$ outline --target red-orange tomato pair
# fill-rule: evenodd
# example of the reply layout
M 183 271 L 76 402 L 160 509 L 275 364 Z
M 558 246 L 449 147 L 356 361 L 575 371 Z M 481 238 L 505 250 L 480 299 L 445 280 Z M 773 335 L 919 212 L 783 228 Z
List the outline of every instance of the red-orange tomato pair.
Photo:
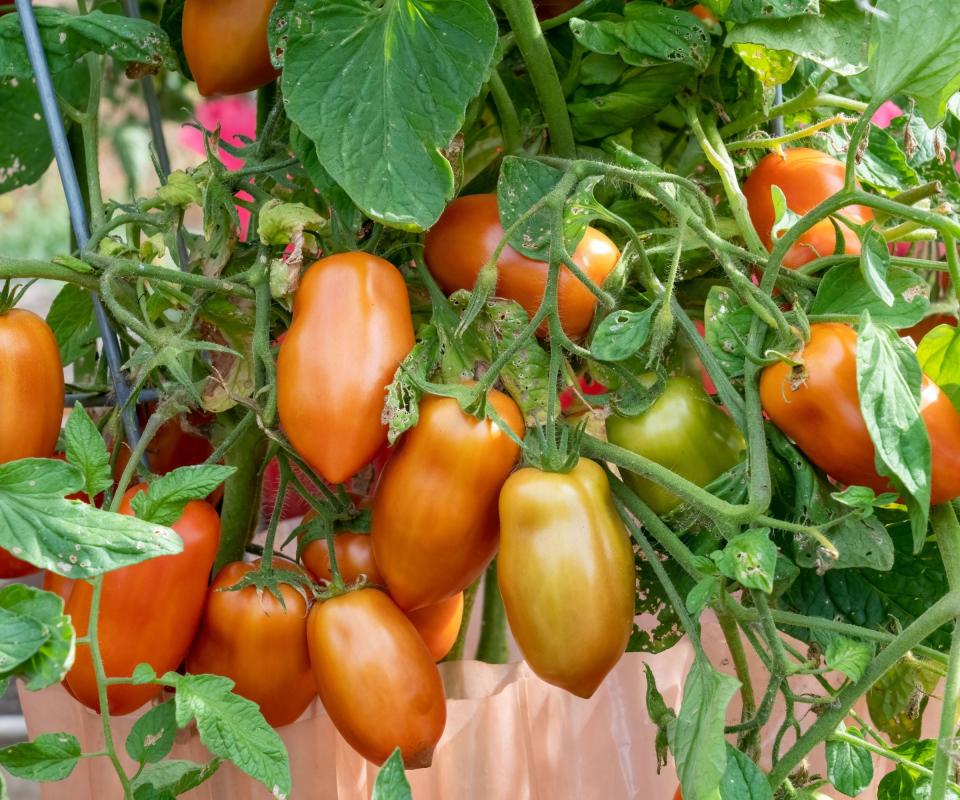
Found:
M 517 461 L 520 446 L 496 423 L 489 419 L 480 420 L 464 413 L 455 399 L 427 396 L 421 401 L 419 424 L 404 436 L 386 467 L 374 497 L 371 538 L 377 565 L 393 598 L 402 610 L 409 611 L 437 603 L 459 593 L 481 574 L 496 552 L 499 532 L 498 501 L 500 490 Z M 523 437 L 524 423 L 520 410 L 509 396 L 491 389 L 487 400 L 516 437 Z
M 464 606 L 463 591 L 452 597 L 435 604 L 406 613 L 430 651 L 434 661 L 439 661 L 449 652 L 456 640 L 462 618 Z M 335 534 L 334 545 L 338 568 L 345 583 L 350 584 L 365 576 L 368 584 L 384 586 L 385 581 L 377 566 L 372 547 L 370 535 L 344 532 Z M 305 547 L 302 556 L 303 563 L 317 581 L 332 581 L 327 540 L 314 540 Z
M 52 331 L 43 319 L 26 310 L 11 309 L 0 314 L 0 426 L 0 464 L 28 457 L 47 458 L 53 455 L 61 425 L 64 402 L 64 379 L 58 344 Z M 0 548 L 0 578 L 20 577 L 38 571 L 35 567 Z
M 149 663 L 159 675 L 178 668 L 184 659 L 200 623 L 210 574 L 219 545 L 220 521 L 215 510 L 205 501 L 190 501 L 182 514 L 171 526 L 183 540 L 182 553 L 155 558 L 107 573 L 104 577 L 97 636 L 107 677 L 128 677 L 139 663 Z M 79 646 L 75 662 L 64 683 L 77 700 L 96 711 L 100 709 L 93 664 L 89 646 Z M 71 616 L 79 638 L 88 634 L 92 586 L 84 581 L 74 581 L 70 587 L 59 580 L 52 580 L 53 588 L 69 593 L 65 613 Z M 161 687 L 150 685 L 112 685 L 106 690 L 111 714 L 129 714 L 159 694 Z M 121 514 L 133 515 L 131 499 L 146 486 L 132 487 L 125 495 L 119 510 Z
M 843 484 L 868 486 L 878 492 L 890 491 L 889 481 L 878 474 L 874 464 L 875 449 L 860 409 L 856 369 L 856 351 L 857 335 L 853 328 L 840 324 L 816 324 L 811 327 L 811 339 L 794 358 L 803 364 L 796 372 L 783 361 L 765 369 L 760 379 L 760 391 L 763 408 L 775 424 L 796 443 L 809 459 L 830 476 Z M 931 501 L 935 505 L 960 496 L 960 415 L 947 396 L 924 375 L 920 403 L 922 418 L 929 434 L 932 454 Z
M 188 64 L 201 94 L 205 96 L 217 94 L 239 94 L 254 90 L 270 82 L 278 74 L 271 64 L 267 34 L 269 19 L 276 0 L 186 0 L 183 11 L 182 26 L 183 45 Z
M 386 387 L 390 384 L 400 363 L 414 345 L 415 339 L 407 289 L 402 275 L 392 264 L 376 256 L 360 252 L 346 252 L 323 259 L 308 268 L 295 295 L 292 324 L 280 347 L 277 363 L 277 398 L 279 415 L 284 430 L 294 448 L 327 481 L 340 484 L 370 462 L 386 443 L 386 428 L 381 419 Z
M 224 591 L 260 566 L 258 561 L 253 563 L 235 562 L 223 567 L 210 588 L 201 626 L 186 661 L 188 672 L 195 674 L 213 673 L 233 679 L 236 693 L 257 703 L 269 725 L 278 727 L 292 723 L 305 711 L 317 693 L 309 658 L 307 639 L 307 616 L 309 609 L 307 598 L 294 586 L 280 583 L 278 589 L 284 600 L 283 605 L 268 591 L 259 592 L 252 586 L 235 591 Z M 300 570 L 295 566 L 276 557 L 273 563 L 278 568 Z
M 772 153 L 763 158 L 749 175 L 743 187 L 751 218 L 760 238 L 769 251 L 774 245 L 772 234 L 775 218 L 771 187 L 778 186 L 785 196 L 788 209 L 801 216 L 844 188 L 845 165 L 825 152 L 807 148 L 795 148 L 784 151 L 783 156 Z M 786 268 L 797 268 L 819 257 L 832 255 L 836 247 L 836 232 L 830 220 L 825 218 L 806 231 L 788 251 L 782 261 Z M 842 209 L 837 213 L 858 225 L 873 219 L 872 208 L 853 204 Z M 856 234 L 838 218 L 839 225 L 844 234 L 845 254 L 857 254 L 861 253 L 861 243 Z
M 494 253 L 504 235 L 495 194 L 462 196 L 451 203 L 425 237 L 425 259 L 429 270 L 443 290 L 448 294 L 461 289 L 472 290 L 482 268 Z M 498 273 L 496 295 L 517 301 L 532 317 L 536 313 L 543 299 L 547 281 L 548 264 L 528 258 L 507 245 L 503 250 L 497 263 Z M 578 338 L 586 334 L 594 315 L 597 298 L 565 267 L 560 270 L 558 289 L 558 308 L 563 329 L 569 337 Z M 602 285 L 619 261 L 620 254 L 615 244 L 598 230 L 589 226 L 572 256 L 573 261 L 598 285 Z M 538 332 L 543 336 L 547 329 L 545 324 Z

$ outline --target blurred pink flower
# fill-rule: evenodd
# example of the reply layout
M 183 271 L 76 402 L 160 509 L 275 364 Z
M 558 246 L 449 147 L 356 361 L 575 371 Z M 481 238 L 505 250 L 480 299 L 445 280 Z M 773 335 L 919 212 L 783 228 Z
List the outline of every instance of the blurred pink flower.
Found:
M 888 100 L 883 103 L 874 114 L 871 119 L 872 123 L 880 128 L 888 128 L 892 120 L 903 115 L 903 110 L 893 102 Z
M 256 133 L 256 108 L 250 100 L 243 96 L 204 100 L 196 109 L 196 118 L 205 129 L 213 131 L 220 125 L 221 137 L 227 143 L 238 146 L 243 144 L 240 135 L 254 140 Z M 188 149 L 200 154 L 205 155 L 203 136 L 202 132 L 191 126 L 184 126 L 181 130 L 181 144 Z M 236 169 L 243 164 L 242 160 L 222 150 L 219 155 L 222 163 L 229 169 Z
M 196 119 L 206 129 L 213 132 L 219 124 L 221 140 L 233 145 L 243 145 L 242 136 L 252 140 L 256 135 L 256 109 L 254 104 L 244 96 L 236 96 L 203 101 L 196 109 Z M 201 155 L 205 155 L 204 137 L 201 131 L 191 126 L 183 126 L 181 130 L 180 138 L 182 146 Z M 218 154 L 220 160 L 228 169 L 233 170 L 243 166 L 243 160 L 221 149 Z M 240 223 L 240 238 L 246 240 L 250 219 L 250 211 L 239 206 L 237 210 Z M 240 191 L 236 196 L 241 199 L 248 200 L 252 199 L 250 195 Z

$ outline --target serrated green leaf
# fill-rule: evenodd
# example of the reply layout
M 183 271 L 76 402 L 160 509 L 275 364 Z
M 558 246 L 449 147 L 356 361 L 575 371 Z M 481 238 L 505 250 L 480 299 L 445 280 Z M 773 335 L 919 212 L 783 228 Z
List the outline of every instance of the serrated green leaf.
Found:
M 371 800 L 412 800 L 412 795 L 409 783 L 406 778 L 400 749 L 398 747 L 381 767 L 376 779 Z
M 827 777 L 837 790 L 850 797 L 858 797 L 872 783 L 874 771 L 872 758 L 869 751 L 850 742 L 828 739 L 826 745 Z M 859 736 L 857 729 L 851 729 L 847 732 Z
M 929 288 L 925 280 L 913 271 L 893 266 L 887 271 L 886 282 L 894 297 L 894 305 L 888 306 L 870 290 L 857 264 L 834 266 L 823 277 L 809 312 L 812 322 L 819 316 L 845 315 L 855 317 L 867 310 L 875 322 L 901 328 L 911 326 L 923 319 L 929 307 Z
M 772 800 L 773 792 L 764 774 L 756 764 L 746 755 L 731 745 L 727 744 L 727 757 L 726 768 L 720 784 L 720 800 Z
M 155 763 L 166 757 L 172 749 L 177 730 L 175 704 L 172 699 L 153 707 L 136 720 L 125 742 L 126 753 L 135 761 L 142 763 Z
M 256 703 L 232 693 L 233 680 L 213 675 L 185 675 L 177 680 L 175 699 L 177 727 L 183 727 L 195 718 L 201 742 L 214 754 L 231 761 L 244 772 L 260 782 L 277 798 L 289 797 L 291 786 L 289 760 L 285 746 L 279 736 L 265 721 Z
M 27 780 L 43 782 L 63 780 L 71 774 L 78 763 L 81 753 L 80 743 L 74 736 L 64 733 L 48 733 L 42 734 L 32 741 L 13 745 L 0 750 L 0 764 L 15 777 Z
M 134 669 L 131 678 L 131 682 L 135 685 L 140 685 L 152 682 L 157 678 L 156 672 L 150 664 L 146 663 L 139 663 Z
M 64 432 L 64 438 L 67 461 L 78 468 L 83 476 L 84 484 L 84 493 L 91 499 L 114 483 L 110 462 L 110 454 L 103 438 L 96 426 L 83 407 L 78 402 L 68 418 Z
M 704 308 L 705 339 L 728 376 L 737 377 L 743 374 L 746 355 L 746 344 L 754 316 L 752 310 L 743 304 L 732 289 L 722 286 L 711 286 Z
M 890 263 L 890 253 L 886 242 L 883 237 L 872 225 L 868 226 L 861 238 L 862 248 L 860 258 L 860 269 L 866 283 L 879 300 L 889 308 L 893 307 L 896 298 L 886 281 Z
M 99 335 L 99 331 L 94 315 L 92 297 L 90 292 L 74 284 L 65 284 L 54 300 L 47 316 L 47 321 L 54 333 L 60 348 L 62 362 L 65 366 L 73 363 L 92 350 Z
M 171 759 L 152 764 L 147 764 L 143 771 L 131 782 L 134 793 L 134 800 L 172 800 L 200 785 L 215 774 L 222 762 L 218 757 L 205 764 L 200 764 L 192 761 Z
M 24 459 L 0 465 L 0 546 L 34 565 L 71 578 L 91 577 L 116 568 L 140 562 L 152 557 L 182 552 L 182 542 L 175 532 L 163 526 L 147 523 L 134 517 L 106 512 L 80 501 L 64 499 L 64 494 L 78 492 L 83 486 L 77 468 L 62 461 L 47 459 Z
M 720 580 L 715 576 L 709 576 L 699 581 L 687 595 L 685 602 L 686 609 L 694 618 L 698 618 L 701 613 L 718 593 L 720 588 Z
M 190 501 L 203 499 L 216 489 L 236 471 L 236 467 L 223 465 L 205 464 L 177 468 L 153 481 L 146 492 L 139 493 L 132 499 L 131 504 L 138 517 L 149 521 L 167 525 L 173 524 L 183 513 L 185 507 Z
M 949 325 L 940 325 L 925 335 L 919 344 L 917 356 L 923 372 L 931 380 L 948 396 L 956 409 L 960 412 L 960 330 Z
M 857 681 L 861 678 L 873 655 L 873 648 L 868 644 L 852 640 L 842 636 L 837 636 L 830 641 L 825 655 L 827 666 L 846 675 L 851 681 Z
M 777 559 L 777 546 L 769 537 L 769 528 L 760 528 L 747 531 L 732 538 L 721 552 L 713 555 L 713 559 L 722 574 L 748 588 L 757 589 L 767 594 L 772 592 Z
M 38 690 L 61 681 L 74 661 L 75 634 L 69 618 L 64 615 L 64 603 L 59 596 L 24 584 L 11 583 L 0 589 L 0 608 L 6 621 L 5 630 L 0 636 L 1 646 L 7 659 L 0 666 L 0 680 L 6 681 L 14 676 L 22 678 L 29 690 Z M 43 633 L 41 642 L 29 636 L 30 630 L 17 632 L 12 618 L 31 622 L 31 627 L 39 626 Z M 17 658 L 9 651 L 23 647 L 29 642 L 31 653 L 24 659 Z
M 597 327 L 592 339 L 590 348 L 593 357 L 598 360 L 612 362 L 625 360 L 638 352 L 647 341 L 654 315 L 660 307 L 657 303 L 639 312 L 624 310 L 615 311 L 604 318 Z

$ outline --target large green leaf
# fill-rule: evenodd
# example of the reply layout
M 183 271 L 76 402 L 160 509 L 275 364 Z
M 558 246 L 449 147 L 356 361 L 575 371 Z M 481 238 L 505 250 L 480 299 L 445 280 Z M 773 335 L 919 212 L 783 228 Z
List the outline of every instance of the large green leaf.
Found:
M 869 65 L 868 77 L 874 101 L 882 101 L 902 92 L 914 97 L 926 121 L 932 125 L 940 121 L 945 113 L 947 100 L 960 88 L 960 15 L 941 0 L 879 0 L 876 6 L 879 13 L 873 15 L 869 37 L 868 59 Z
M 758 19 L 777 18 L 789 18 L 804 15 L 817 14 L 821 8 L 819 0 L 728 0 L 729 6 L 723 13 L 724 19 L 735 22 L 744 23 Z
M 13 775 L 26 780 L 46 782 L 63 780 L 70 775 L 80 759 L 81 749 L 79 741 L 72 735 L 64 733 L 46 733 L 39 736 L 33 741 L 13 745 L 0 750 L 0 764 Z
M 282 52 L 284 98 L 289 116 L 314 143 L 322 166 L 364 212 L 385 224 L 412 230 L 429 228 L 454 193 L 454 172 L 443 153 L 463 123 L 467 104 L 479 91 L 491 65 L 497 38 L 496 22 L 487 0 L 464 0 L 439 3 L 426 0 L 380 3 L 363 0 L 332 0 L 320 4 L 310 0 L 297 0 L 271 33 L 272 47 Z
M 893 266 L 889 268 L 886 275 L 886 283 L 894 297 L 894 305 L 888 306 L 871 290 L 857 264 L 844 264 L 832 268 L 824 275 L 809 311 L 811 318 L 816 322 L 816 317 L 841 315 L 855 317 L 868 310 L 875 323 L 882 323 L 900 328 L 916 324 L 924 317 L 929 307 L 929 288 L 925 280 L 914 271 Z
M 14 676 L 24 679 L 29 690 L 39 690 L 62 680 L 74 659 L 75 634 L 69 618 L 64 615 L 64 605 L 60 596 L 18 583 L 11 583 L 0 589 L 0 651 L 4 658 L 0 665 L 0 680 L 5 681 Z
M 825 4 L 820 15 L 804 15 L 787 18 L 760 18 L 745 24 L 735 26 L 727 36 L 726 44 L 745 43 L 761 45 L 767 48 L 794 53 L 822 65 L 839 74 L 849 75 L 861 72 L 866 68 L 866 49 L 865 32 L 867 25 L 864 14 L 851 2 Z
M 73 363 L 84 356 L 92 350 L 99 335 L 99 331 L 94 314 L 91 292 L 74 284 L 65 284 L 54 299 L 47 317 L 47 321 L 54 333 L 60 348 L 62 362 L 65 366 Z M 35 137 L 49 143 L 45 128 L 43 132 Z M 52 148 L 47 159 L 47 165 L 53 157 Z M 0 137 L 0 141 L 6 142 L 4 138 Z
M 837 790 L 850 797 L 857 797 L 872 783 L 874 771 L 872 758 L 870 752 L 864 748 L 846 741 L 828 739 L 826 745 L 827 777 Z M 851 728 L 848 733 L 859 736 L 859 731 Z
M 960 330 L 949 325 L 940 325 L 925 335 L 918 348 L 918 358 L 924 373 L 946 393 L 956 408 L 960 411 Z
M 621 20 L 605 19 L 590 21 L 574 18 L 569 23 L 571 31 L 583 47 L 592 52 L 604 55 L 617 55 L 626 63 L 635 66 L 647 66 L 668 62 L 681 63 L 701 71 L 707 67 L 711 53 L 710 38 L 700 21 L 691 14 L 644 2 L 632 2 L 624 7 L 625 18 Z
M 0 466 L 0 547 L 37 566 L 71 578 L 85 578 L 157 556 L 173 554 L 182 551 L 182 542 L 175 532 L 165 527 L 144 522 L 134 517 L 106 512 L 80 501 L 64 499 L 64 495 L 82 490 L 83 484 L 78 469 L 64 462 L 46 459 L 25 459 Z
M 80 16 L 55 8 L 37 6 L 34 11 L 51 72 L 57 73 L 70 67 L 88 52 L 107 54 L 119 63 L 144 65 L 144 69 L 156 72 L 162 69 L 177 70 L 177 60 L 166 34 L 156 25 L 148 21 L 96 10 Z M 23 38 L 18 14 L 9 14 L 0 18 L 0 77 L 13 77 L 29 82 L 33 75 Z
M 753 760 L 739 750 L 728 744 L 726 749 L 727 755 L 727 764 L 720 786 L 720 800 L 772 800 L 773 792 L 764 774 Z

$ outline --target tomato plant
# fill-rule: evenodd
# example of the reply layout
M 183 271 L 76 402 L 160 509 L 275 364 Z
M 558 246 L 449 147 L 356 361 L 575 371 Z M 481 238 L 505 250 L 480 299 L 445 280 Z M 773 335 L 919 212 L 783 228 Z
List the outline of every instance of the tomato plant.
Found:
M 437 668 L 437 659 L 503 662 L 519 651 L 551 692 L 603 697 L 658 729 L 650 763 L 625 763 L 634 744 L 619 728 L 616 751 L 581 770 L 579 750 L 554 759 L 558 787 L 589 797 L 592 774 L 624 775 L 624 795 L 668 794 L 678 780 L 688 800 L 834 796 L 945 800 L 959 793 L 952 755 L 960 681 L 960 359 L 960 180 L 954 155 L 960 151 L 960 23 L 947 0 L 706 0 L 466 0 L 146 2 L 0 5 L 0 281 L 0 577 L 43 570 L 45 591 L 19 582 L 0 586 L 0 678 L 34 691 L 61 682 L 103 722 L 102 742 L 59 733 L 0 750 L 0 766 L 25 779 L 86 778 L 96 757 L 112 764 L 118 797 L 178 796 L 209 780 L 210 796 L 252 793 L 219 765 L 228 759 L 278 798 L 304 795 L 302 730 L 278 735 L 318 694 L 345 741 L 378 765 L 376 798 L 405 799 L 401 767 L 444 762 L 423 780 L 445 796 L 498 797 L 474 735 L 488 701 L 510 712 L 511 691 L 475 701 L 442 741 L 447 708 L 440 677 L 489 675 L 483 666 Z M 31 188 L 56 160 L 74 236 L 59 231 L 60 206 Z M 206 765 L 167 759 L 180 728 L 212 754 Z M 526 730 L 521 713 L 504 740 L 564 741 L 555 730 Z M 638 699 L 640 652 L 683 668 L 652 670 Z M 116 740 L 112 714 L 138 712 L 127 741 Z M 654 754 L 667 771 L 660 784 L 647 778 Z M 162 138 L 181 126 L 189 154 Z M 597 700 L 574 700 L 592 722 Z

